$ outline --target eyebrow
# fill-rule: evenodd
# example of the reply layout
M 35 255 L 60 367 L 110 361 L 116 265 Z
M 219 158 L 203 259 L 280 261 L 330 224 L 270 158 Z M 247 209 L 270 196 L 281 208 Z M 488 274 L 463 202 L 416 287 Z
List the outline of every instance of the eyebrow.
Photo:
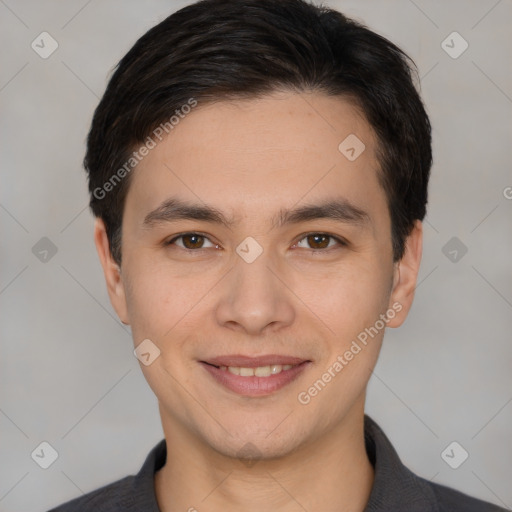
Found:
M 320 219 L 330 219 L 340 222 L 360 225 L 369 224 L 371 219 L 368 213 L 344 198 L 336 198 L 317 204 L 308 204 L 292 209 L 281 209 L 271 220 L 272 230 L 287 225 Z M 142 227 L 149 229 L 158 225 L 179 220 L 195 220 L 224 225 L 229 229 L 235 224 L 235 219 L 226 217 L 220 210 L 211 206 L 191 203 L 175 198 L 169 198 L 145 216 Z

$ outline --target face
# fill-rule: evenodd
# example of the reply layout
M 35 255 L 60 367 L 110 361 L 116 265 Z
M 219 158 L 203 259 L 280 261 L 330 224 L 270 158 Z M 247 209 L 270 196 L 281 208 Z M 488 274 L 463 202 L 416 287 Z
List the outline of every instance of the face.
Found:
M 278 93 L 259 99 L 199 105 L 139 163 L 133 173 L 123 216 L 121 273 L 110 258 L 102 221 L 96 221 L 96 242 L 104 268 L 111 300 L 122 321 L 131 325 L 135 346 L 148 338 L 160 351 L 159 357 L 142 369 L 159 402 L 165 432 L 183 433 L 219 453 L 234 457 L 249 441 L 263 458 L 281 456 L 335 432 L 349 419 L 362 414 L 366 384 L 377 359 L 385 327 L 396 327 L 403 321 L 411 303 L 421 250 L 421 225 L 417 222 L 402 262 L 393 263 L 390 217 L 384 192 L 378 181 L 379 164 L 376 158 L 376 138 L 362 115 L 346 100 L 317 94 Z M 351 133 L 364 143 L 364 150 L 353 144 L 339 146 Z

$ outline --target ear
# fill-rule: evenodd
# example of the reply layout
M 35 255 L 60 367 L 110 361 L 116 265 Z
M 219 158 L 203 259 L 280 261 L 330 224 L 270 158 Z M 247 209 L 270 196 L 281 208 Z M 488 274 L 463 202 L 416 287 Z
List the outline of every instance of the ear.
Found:
M 111 303 L 122 323 L 129 325 L 129 320 L 127 311 L 125 291 L 121 270 L 118 264 L 113 260 L 110 249 L 108 238 L 106 231 L 105 225 L 102 219 L 96 217 L 94 228 L 94 240 L 101 264 L 104 272 L 107 288 Z
M 399 327 L 405 320 L 412 305 L 421 259 L 422 253 L 423 231 L 422 222 L 417 219 L 410 234 L 406 239 L 404 255 L 400 261 L 395 263 L 393 282 L 393 286 L 388 307 L 396 312 L 396 315 L 387 323 L 388 327 Z

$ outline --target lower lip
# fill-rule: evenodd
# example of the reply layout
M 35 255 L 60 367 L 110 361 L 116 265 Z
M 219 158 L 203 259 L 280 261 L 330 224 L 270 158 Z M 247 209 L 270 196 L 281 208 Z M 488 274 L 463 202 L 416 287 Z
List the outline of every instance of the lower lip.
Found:
M 227 370 L 222 370 L 206 363 L 201 363 L 204 368 L 212 375 L 214 379 L 228 389 L 238 394 L 245 396 L 255 397 L 268 395 L 279 390 L 297 378 L 306 368 L 310 363 L 306 361 L 287 370 L 283 370 L 279 373 L 265 377 L 249 376 L 251 377 L 243 377 L 233 374 Z

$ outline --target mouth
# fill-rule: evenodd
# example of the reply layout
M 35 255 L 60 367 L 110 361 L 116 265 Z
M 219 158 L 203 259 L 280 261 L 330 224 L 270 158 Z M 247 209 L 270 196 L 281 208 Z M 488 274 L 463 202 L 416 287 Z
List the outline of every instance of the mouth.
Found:
M 295 365 L 286 365 L 272 364 L 274 365 L 260 366 L 254 368 L 248 367 L 224 366 L 216 367 L 223 371 L 227 371 L 235 375 L 239 375 L 243 377 L 249 377 L 253 376 L 262 377 L 269 377 L 290 369 Z
M 240 395 L 247 396 L 264 396 L 275 392 L 293 381 L 311 364 L 310 360 L 287 356 L 271 355 L 252 357 L 238 355 L 234 356 L 222 356 L 200 362 L 217 383 Z

